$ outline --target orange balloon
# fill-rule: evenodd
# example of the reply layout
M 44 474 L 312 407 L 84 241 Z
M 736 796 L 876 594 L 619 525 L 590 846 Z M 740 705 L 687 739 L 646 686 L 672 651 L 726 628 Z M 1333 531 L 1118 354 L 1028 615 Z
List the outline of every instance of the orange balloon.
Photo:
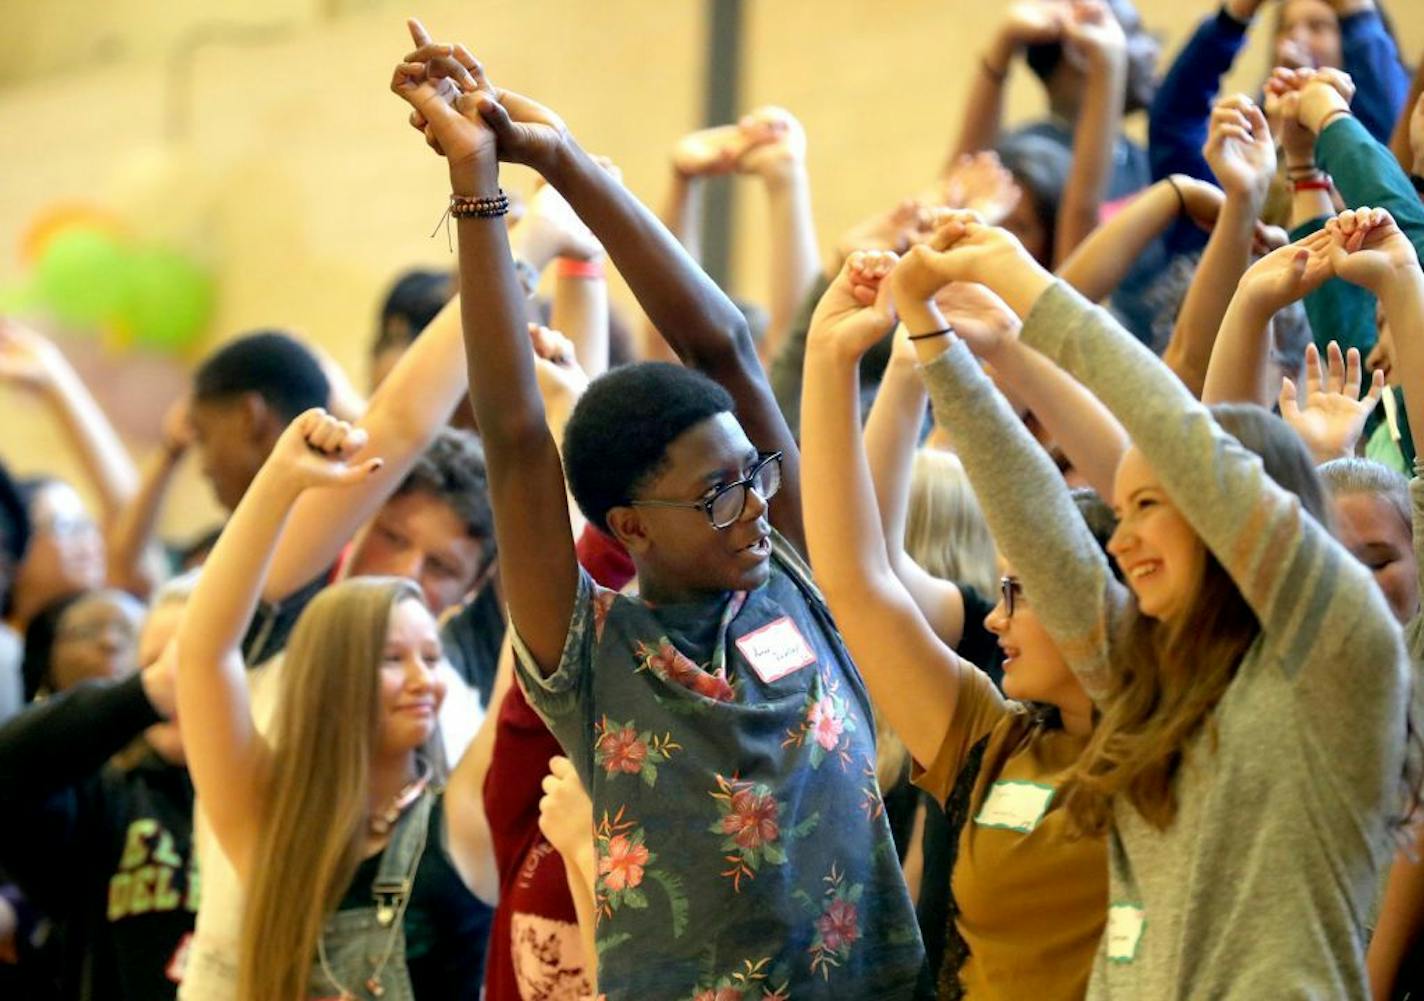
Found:
M 20 245 L 20 259 L 27 265 L 31 265 L 41 258 L 50 241 L 57 235 L 70 229 L 81 228 L 99 231 L 116 238 L 123 235 L 123 224 L 117 216 L 93 204 L 81 202 L 56 202 L 39 211 L 21 236 Z

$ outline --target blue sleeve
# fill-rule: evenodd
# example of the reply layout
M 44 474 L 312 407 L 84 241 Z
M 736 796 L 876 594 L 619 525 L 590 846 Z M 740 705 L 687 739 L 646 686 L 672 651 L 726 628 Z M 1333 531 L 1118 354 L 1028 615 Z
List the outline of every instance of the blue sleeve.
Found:
M 1340 24 L 1344 68 L 1354 80 L 1357 90 L 1352 106 L 1355 115 L 1375 139 L 1387 144 L 1402 112 L 1407 98 L 1410 82 L 1407 72 L 1400 59 L 1397 46 L 1386 30 L 1378 11 L 1367 10 L 1342 18 Z
M 1206 140 L 1211 109 L 1220 88 L 1221 79 L 1230 68 L 1245 42 L 1246 26 L 1223 11 L 1202 22 L 1180 52 L 1158 88 L 1149 112 L 1149 154 L 1153 182 L 1175 173 L 1180 173 L 1214 182 L 1214 176 L 1200 151 Z

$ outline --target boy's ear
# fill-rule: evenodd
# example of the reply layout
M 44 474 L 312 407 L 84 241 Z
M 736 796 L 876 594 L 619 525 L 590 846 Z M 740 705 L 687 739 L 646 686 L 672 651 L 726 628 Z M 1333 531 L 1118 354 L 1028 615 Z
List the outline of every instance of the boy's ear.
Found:
M 243 424 L 244 435 L 247 439 L 266 443 L 269 448 L 281 434 L 286 424 L 259 393 L 249 391 L 242 394 L 238 399 L 234 408 Z
M 630 553 L 646 553 L 651 547 L 651 540 L 648 535 L 646 523 L 637 508 L 630 506 L 618 506 L 609 510 L 606 519 L 610 532 Z

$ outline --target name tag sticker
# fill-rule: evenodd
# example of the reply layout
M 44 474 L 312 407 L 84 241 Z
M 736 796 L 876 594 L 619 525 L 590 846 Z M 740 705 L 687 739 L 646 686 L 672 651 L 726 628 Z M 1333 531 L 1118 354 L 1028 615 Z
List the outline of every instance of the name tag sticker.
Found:
M 789 616 L 784 616 L 735 640 L 736 646 L 763 682 L 769 684 L 781 679 L 815 662 L 816 656 L 794 622 Z
M 1106 934 L 1107 959 L 1116 963 L 1132 963 L 1136 958 L 1146 923 L 1145 911 L 1142 907 L 1128 903 L 1117 903 L 1110 906 Z
M 975 818 L 975 823 L 981 826 L 1031 833 L 1047 810 L 1056 791 L 1053 786 L 1024 781 L 1001 780 L 994 783 L 981 809 Z

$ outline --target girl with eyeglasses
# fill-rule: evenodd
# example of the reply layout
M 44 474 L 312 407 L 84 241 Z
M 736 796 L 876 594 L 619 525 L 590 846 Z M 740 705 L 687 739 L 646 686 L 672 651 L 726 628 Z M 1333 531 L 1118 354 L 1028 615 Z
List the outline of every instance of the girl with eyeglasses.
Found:
M 1003 695 L 979 668 L 961 658 L 932 626 L 924 583 L 909 587 L 890 562 L 856 414 L 859 355 L 895 324 L 890 298 L 909 303 L 937 292 L 942 282 L 903 263 L 893 271 L 894 255 L 856 254 L 816 309 L 809 338 L 802 420 L 805 468 L 820 488 L 804 498 L 809 547 L 819 583 L 883 713 L 908 746 L 915 761 L 914 780 L 949 808 L 959 824 L 945 956 L 936 976 L 941 999 L 1081 999 L 1107 914 L 1107 849 L 1104 837 L 1074 838 L 1054 792 L 1091 737 L 1094 716 L 1091 702 L 1024 592 L 1012 565 L 1001 559 L 1000 599 L 984 621 L 1003 651 Z M 1105 541 L 1111 519 L 1091 491 L 1070 493 L 1051 460 L 1005 402 L 984 384 L 998 461 L 1015 472 L 1014 490 L 1055 501 L 1049 512 L 1076 518 L 1074 502 Z M 956 315 L 988 327 L 1016 325 L 1016 319 L 1003 306 Z M 987 429 L 952 412 L 941 424 L 955 442 Z M 1083 408 L 1094 405 L 1081 391 L 1070 399 Z M 977 489 L 976 470 L 966 461 L 965 468 Z
M 1061 504 L 1004 486 L 982 493 L 991 529 L 1102 717 L 1059 794 L 1073 830 L 1108 837 L 1110 882 L 1107 927 L 1094 962 L 1088 997 L 1245 998 L 1290 995 L 1358 999 L 1368 996 L 1364 968 L 1365 925 L 1398 822 L 1409 808 L 1419 759 L 1408 751 L 1411 670 L 1397 623 L 1367 570 L 1332 537 L 1323 493 L 1307 449 L 1284 422 L 1256 406 L 1202 406 L 1160 362 L 1104 313 L 1038 267 L 1010 235 L 963 215 L 950 219 L 912 259 L 943 281 L 983 281 L 1025 320 L 1018 337 L 984 352 L 993 366 L 1020 350 L 1064 367 L 1118 417 L 1133 442 L 1117 467 L 1112 497 L 1120 520 L 1108 547 L 1127 581 L 1120 585 Z M 984 413 L 970 329 L 957 336 L 931 309 L 906 310 L 936 406 L 946 415 Z M 965 465 L 993 477 L 1012 477 L 993 434 L 965 439 Z

